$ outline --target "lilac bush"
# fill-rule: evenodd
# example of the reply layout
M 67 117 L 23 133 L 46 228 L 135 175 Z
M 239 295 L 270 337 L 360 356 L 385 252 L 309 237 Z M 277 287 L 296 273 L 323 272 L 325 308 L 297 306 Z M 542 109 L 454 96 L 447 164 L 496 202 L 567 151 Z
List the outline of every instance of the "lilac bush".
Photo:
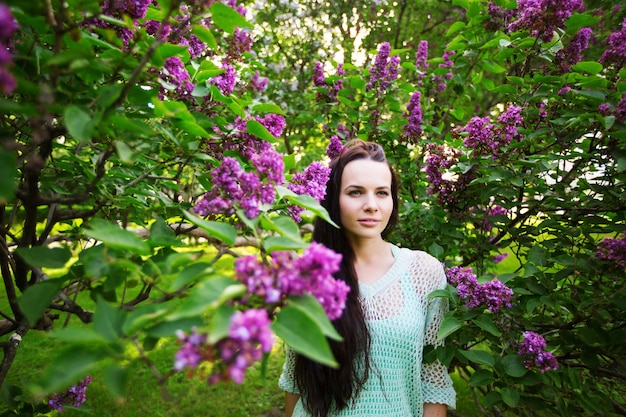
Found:
M 87 376 L 77 383 L 73 385 L 63 392 L 52 396 L 48 400 L 48 406 L 53 409 L 59 412 L 62 412 L 64 406 L 71 406 L 77 408 L 86 402 L 86 391 L 89 385 L 92 381 L 92 376 Z

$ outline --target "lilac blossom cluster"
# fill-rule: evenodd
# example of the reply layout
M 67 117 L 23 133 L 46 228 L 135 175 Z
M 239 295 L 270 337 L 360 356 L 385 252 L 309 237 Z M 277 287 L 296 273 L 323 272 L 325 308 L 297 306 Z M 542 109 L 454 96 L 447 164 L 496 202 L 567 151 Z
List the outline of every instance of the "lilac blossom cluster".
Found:
M 421 97 L 420 91 L 414 91 L 407 106 L 407 123 L 404 127 L 404 135 L 409 141 L 416 142 L 420 137 L 422 133 L 422 128 L 421 126 L 423 118 L 423 114 L 420 101 Z
M 581 61 L 582 57 L 582 52 L 588 47 L 590 39 L 593 33 L 592 28 L 582 28 L 572 39 L 570 43 L 564 48 L 558 51 L 556 55 L 556 63 L 563 73 L 570 72 L 571 66 Z
M 275 190 L 274 186 L 283 182 L 284 166 L 281 155 L 271 149 L 259 154 L 255 154 L 255 158 L 251 162 L 257 172 L 248 172 L 243 169 L 237 159 L 225 156 L 220 165 L 211 172 L 214 189 L 206 194 L 194 207 L 195 211 L 201 215 L 220 214 L 233 215 L 236 206 L 241 207 L 248 218 L 256 218 L 260 213 L 262 204 L 272 204 L 275 199 Z
M 482 118 L 477 116 L 473 117 L 469 122 L 456 133 L 466 133 L 464 140 L 464 145 L 469 148 L 474 149 L 480 155 L 488 155 L 497 156 L 503 147 L 509 144 L 515 138 L 521 138 L 524 136 L 519 132 L 518 128 L 523 122 L 521 115 L 522 108 L 512 105 L 498 117 L 498 125 L 492 123 L 489 117 Z
M 342 64 L 338 64 L 333 82 L 332 83 L 327 82 L 324 72 L 323 66 L 321 62 L 316 62 L 314 67 L 313 76 L 313 84 L 317 89 L 316 96 L 316 100 L 319 101 L 338 102 L 337 96 L 339 92 L 343 87 L 343 81 L 342 77 L 346 74 Z
M 63 406 L 71 406 L 77 408 L 86 402 L 86 391 L 92 380 L 92 376 L 87 376 L 76 384 L 68 388 L 65 392 L 51 396 L 48 400 L 48 406 L 53 409 L 59 412 L 63 412 Z
M 468 182 L 464 176 L 459 177 L 455 180 L 443 177 L 444 171 L 456 164 L 461 153 L 458 150 L 434 143 L 429 143 L 426 148 L 428 154 L 426 158 L 426 165 L 425 169 L 428 180 L 431 184 L 428 189 L 429 195 L 433 195 L 438 194 L 441 202 L 448 205 L 455 204 L 457 197 L 457 192 L 463 192 Z
M 441 93 L 446 90 L 447 86 L 447 80 L 453 79 L 453 72 L 449 71 L 442 75 L 435 75 L 434 80 L 437 84 L 437 91 Z M 455 51 L 445 51 L 442 57 L 444 62 L 440 63 L 438 66 L 439 68 L 448 69 L 452 69 L 455 63 L 449 58 L 457 52 Z
M 509 254 L 508 252 L 503 252 L 505 253 L 498 254 L 493 257 L 492 260 L 495 264 L 497 264 L 501 262 L 506 258 L 507 258 Z
M 329 179 L 330 171 L 329 167 L 319 162 L 313 162 L 301 173 L 294 174 L 288 186 L 290 190 L 299 195 L 309 195 L 319 202 L 326 196 L 326 185 Z M 301 214 L 304 210 L 301 206 L 289 206 L 289 211 L 293 219 L 297 222 L 301 221 Z
M 624 233 L 621 238 L 617 239 L 613 238 L 603 238 L 597 246 L 596 257 L 598 259 L 612 262 L 620 269 L 626 269 L 626 233 Z
M 331 160 L 336 158 L 343 152 L 344 146 L 340 137 L 334 134 L 329 140 L 329 144 L 326 149 L 326 153 Z
M 370 68 L 370 78 L 366 86 L 366 90 L 371 90 L 376 88 L 379 95 L 383 93 L 390 84 L 397 78 L 400 61 L 400 57 L 397 55 L 390 57 L 391 48 L 389 42 L 383 42 L 380 46 L 372 68 Z
M 622 21 L 621 29 L 610 34 L 607 39 L 607 42 L 609 46 L 604 52 L 599 61 L 603 64 L 607 65 L 614 64 L 619 68 L 623 67 L 626 63 L 626 18 Z
M 428 50 L 429 46 L 428 41 L 422 40 L 419 44 L 416 52 L 415 59 L 415 65 L 418 72 L 418 79 L 417 86 L 423 86 L 423 80 L 426 76 L 426 72 L 429 68 L 428 57 Z
M 261 359 L 264 353 L 269 353 L 273 345 L 273 333 L 270 328 L 271 323 L 266 310 L 262 309 L 250 309 L 243 311 L 237 311 L 231 317 L 227 336 L 220 340 L 212 346 L 207 343 L 208 337 L 207 333 L 199 333 L 195 327 L 189 334 L 179 330 L 177 336 L 182 346 L 175 355 L 174 368 L 177 372 L 186 369 L 192 370 L 198 367 L 203 361 L 218 362 L 213 364 L 212 371 L 208 379 L 209 383 L 214 384 L 220 381 L 233 381 L 240 385 L 244 380 L 246 370 L 254 363 Z
M 489 17 L 486 21 L 486 29 L 493 32 L 498 30 L 502 30 L 507 28 L 514 17 L 517 11 L 513 9 L 507 9 L 501 6 L 495 5 L 494 0 L 490 0 L 487 13 Z
M 493 205 L 485 212 L 485 216 L 482 221 L 480 225 L 480 229 L 489 232 L 493 229 L 493 225 L 491 219 L 492 217 L 505 215 L 509 212 L 505 208 L 499 205 Z
M 262 77 L 258 71 L 255 71 L 255 72 L 249 82 L 248 87 L 251 90 L 255 92 L 260 93 L 264 91 L 267 87 L 268 82 L 268 78 L 264 77 Z
M 319 301 L 329 318 L 333 320 L 341 316 L 349 289 L 346 283 L 335 279 L 333 275 L 339 268 L 342 256 L 318 243 L 314 242 L 298 258 L 293 252 L 277 251 L 272 254 L 269 264 L 265 264 L 255 256 L 246 256 L 237 259 L 235 263 L 235 271 L 238 280 L 246 285 L 248 293 L 261 297 L 267 305 L 281 302 L 284 298 L 293 295 L 298 297 L 310 292 Z
M 530 31 L 531 35 L 545 42 L 550 42 L 553 38 L 555 29 L 563 29 L 565 25 L 565 21 L 576 11 L 582 10 L 583 6 L 583 0 L 517 0 L 517 12 L 516 19 L 511 22 L 508 27 L 509 31 L 513 32 L 521 30 L 526 30 Z
M 485 303 L 487 310 L 495 313 L 505 307 L 510 308 L 512 304 L 513 291 L 498 279 L 494 279 L 481 285 L 470 267 L 453 267 L 444 269 L 449 283 L 457 288 L 458 295 L 464 300 L 468 309 L 476 308 Z
M 213 367 L 212 372 L 208 379 L 209 383 L 214 384 L 220 381 L 233 381 L 238 384 L 244 383 L 246 370 L 253 364 L 261 359 L 264 353 L 269 353 L 273 345 L 273 333 L 270 328 L 270 320 L 265 309 L 251 309 L 244 311 L 238 311 L 231 317 L 228 337 L 221 340 L 216 344 L 222 362 Z
M 530 331 L 523 332 L 523 339 L 519 346 L 518 354 L 524 358 L 524 364 L 527 369 L 537 369 L 542 373 L 549 370 L 556 370 L 558 367 L 558 363 L 556 357 L 550 352 L 545 350 L 546 346 L 546 342 L 542 335 Z
M 7 5 L 0 3 L 0 92 L 7 95 L 12 93 L 17 86 L 16 81 L 9 69 L 13 64 L 13 58 L 9 48 L 9 44 L 13 35 L 18 30 L 18 25 L 12 14 L 11 10 Z

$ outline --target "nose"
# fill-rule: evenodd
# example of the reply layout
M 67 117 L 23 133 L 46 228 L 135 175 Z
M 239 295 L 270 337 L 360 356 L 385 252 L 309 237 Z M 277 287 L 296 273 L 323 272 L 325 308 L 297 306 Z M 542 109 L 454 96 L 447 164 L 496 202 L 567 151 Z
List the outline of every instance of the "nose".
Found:
M 364 205 L 364 210 L 368 212 L 376 212 L 378 209 L 377 203 L 375 197 L 376 196 L 372 193 L 368 193 L 365 200 Z

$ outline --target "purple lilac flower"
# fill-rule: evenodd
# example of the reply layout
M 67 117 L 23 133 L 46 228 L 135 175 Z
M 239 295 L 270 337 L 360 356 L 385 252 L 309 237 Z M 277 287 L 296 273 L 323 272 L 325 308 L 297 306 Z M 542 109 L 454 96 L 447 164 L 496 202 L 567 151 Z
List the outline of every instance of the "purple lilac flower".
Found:
M 419 91 L 415 91 L 411 97 L 409 103 L 407 107 L 407 117 L 408 123 L 404 127 L 404 133 L 406 137 L 410 140 L 417 141 L 422 133 L 421 125 L 423 116 L 422 110 L 420 102 L 421 97 L 421 93 Z
M 319 162 L 313 162 L 301 173 L 294 174 L 288 188 L 295 193 L 299 195 L 309 195 L 319 202 L 325 197 L 326 191 L 326 185 L 329 179 L 330 172 L 330 168 Z M 301 206 L 290 205 L 289 210 L 292 217 L 297 222 L 301 222 L 301 214 L 304 210 Z
M 620 122 L 625 122 L 626 120 L 626 93 L 624 93 L 621 98 L 621 100 L 617 103 L 615 111 L 615 115 L 616 119 Z
M 350 132 L 342 122 L 339 122 L 337 125 L 337 134 L 342 138 L 345 140 L 346 140 L 350 139 L 351 135 Z
M 174 94 L 181 98 L 189 97 L 194 87 L 194 84 L 190 82 L 190 76 L 183 63 L 179 57 L 174 56 L 167 58 L 160 76 L 164 81 L 174 86 Z M 163 86 L 159 94 L 162 99 L 167 93 Z
M 180 330 L 175 333 L 182 344 L 182 346 L 175 355 L 174 364 L 174 369 L 180 371 L 186 368 L 196 368 L 204 357 L 204 348 L 203 348 L 207 338 L 207 334 L 200 334 L 195 327 L 189 335 Z
M 266 88 L 268 83 L 268 78 L 264 77 L 261 77 L 259 72 L 257 70 L 252 77 L 249 83 L 249 88 L 253 91 L 258 93 L 262 93 Z
M 237 5 L 237 0 L 228 0 L 227 3 L 227 5 L 236 11 L 242 16 L 245 17 L 247 12 L 247 11 L 243 6 L 239 5 Z
M 56 394 L 48 399 L 48 406 L 53 409 L 59 412 L 63 412 L 63 406 L 71 406 L 77 408 L 86 402 L 86 391 L 88 386 L 92 380 L 92 376 L 87 376 L 76 384 L 73 385 L 64 392 L 60 394 Z
M 19 27 L 11 12 L 10 8 L 0 2 L 0 93 L 8 95 L 12 93 L 18 85 L 14 77 L 8 68 L 13 65 L 13 58 L 7 47 L 13 35 Z
M 223 64 L 222 67 L 225 71 L 218 75 L 209 79 L 209 83 L 216 85 L 222 93 L 222 94 L 227 95 L 231 94 L 234 90 L 236 82 L 236 72 L 234 66 L 227 64 Z
M 12 13 L 10 9 L 6 4 L 0 3 L 0 43 L 6 44 L 7 41 L 10 40 L 14 33 L 18 30 L 19 26 Z
M 474 149 L 479 151 L 480 154 L 488 154 L 497 152 L 499 143 L 495 140 L 495 125 L 491 123 L 489 117 L 483 118 L 476 116 L 470 120 L 462 130 L 468 133 L 464 140 L 464 146 Z
M 443 178 L 443 171 L 455 165 L 461 152 L 457 150 L 433 143 L 427 145 L 426 171 L 428 180 L 431 184 L 428 189 L 429 195 L 433 195 L 438 194 L 441 202 L 445 204 L 455 204 L 457 192 L 462 192 L 464 179 L 460 178 L 455 182 L 449 179 Z
M 546 347 L 546 341 L 542 336 L 534 332 L 527 331 L 523 333 L 523 340 L 519 346 L 518 354 L 524 358 L 524 364 L 527 369 L 532 369 L 537 368 L 542 373 L 548 370 L 556 370 L 558 367 L 558 363 L 555 356 L 550 352 L 544 350 Z
M 217 343 L 217 347 L 220 353 L 220 357 L 227 369 L 225 373 L 219 374 L 214 370 L 209 379 L 209 383 L 214 383 L 221 379 L 231 380 L 238 384 L 243 383 L 246 370 L 255 362 L 261 359 L 263 354 L 271 351 L 273 343 L 273 334 L 270 328 L 270 322 L 267 312 L 263 309 L 252 309 L 244 311 L 237 311 L 231 318 L 228 337 Z
M 512 32 L 520 30 L 529 30 L 532 36 L 536 37 L 545 42 L 550 42 L 556 29 L 564 28 L 564 23 L 572 14 L 575 11 L 581 10 L 583 6 L 583 0 L 517 0 L 517 19 L 509 24 L 508 29 Z
M 286 125 L 286 121 L 284 117 L 280 115 L 271 113 L 265 115 L 261 117 L 257 117 L 256 120 L 264 126 L 273 136 L 277 138 L 281 136 Z
M 611 106 L 607 103 L 601 103 L 598 107 L 598 111 L 602 116 L 606 116 L 610 115 L 611 111 Z
M 512 290 L 499 280 L 495 279 L 481 285 L 481 291 L 483 294 L 484 300 L 488 310 L 495 313 L 505 307 L 511 308 L 512 304 L 511 301 L 514 294 Z
M 298 257 L 292 252 L 277 251 L 272 253 L 269 265 L 263 264 L 260 260 L 253 256 L 238 258 L 235 262 L 236 278 L 245 285 L 249 293 L 262 297 L 267 303 L 275 303 L 292 295 L 301 296 L 309 292 L 319 301 L 328 316 L 332 320 L 340 316 L 343 310 L 349 287 L 343 281 L 335 280 L 333 274 L 338 271 L 342 256 L 318 243 L 314 242 Z
M 328 156 L 331 160 L 339 156 L 343 150 L 344 148 L 343 144 L 341 140 L 338 135 L 333 135 L 330 139 L 330 141 L 328 147 L 326 148 L 326 152 Z
M 588 28 L 582 28 L 574 37 L 570 43 L 564 48 L 558 51 L 556 55 L 556 63 L 561 69 L 562 73 L 566 73 L 570 70 L 571 66 L 581 61 L 582 57 L 582 53 L 588 46 L 592 33 L 592 29 Z
M 389 42 L 383 42 L 380 46 L 372 68 L 370 68 L 370 78 L 366 86 L 366 90 L 373 90 L 376 86 L 378 94 L 382 94 L 385 89 L 397 78 L 400 61 L 400 57 L 396 55 L 390 58 L 391 48 Z
M 171 32 L 172 28 L 170 24 L 164 24 L 163 22 L 156 20 L 147 20 L 144 24 L 147 33 L 155 37 L 158 34 L 158 30 L 163 26 L 161 30 L 160 39 L 167 40 Z
M 497 264 L 503 261 L 509 254 L 508 252 L 504 252 L 506 253 L 499 254 L 493 257 L 492 260 L 495 264 Z
M 336 80 L 331 84 L 327 83 L 324 73 L 323 67 L 321 62 L 316 62 L 313 71 L 313 85 L 319 89 L 316 92 L 316 100 L 321 101 L 338 102 L 337 96 L 339 92 L 343 87 L 343 80 L 341 77 L 345 74 L 345 70 L 343 68 L 343 64 L 338 64 L 336 71 Z M 325 93 L 322 91 L 325 90 Z
M 468 309 L 476 308 L 485 303 L 488 310 L 495 313 L 505 307 L 510 308 L 512 305 L 511 301 L 514 294 L 513 291 L 500 281 L 496 279 L 489 281 L 483 284 L 479 284 L 476 276 L 470 267 L 453 267 L 444 269 L 449 283 L 457 288 L 457 292 L 460 298 L 464 300 Z
M 617 239 L 613 238 L 604 238 L 598 245 L 595 258 L 612 262 L 620 269 L 626 269 L 626 233 L 624 233 L 621 238 Z
M 243 54 L 251 51 L 253 42 L 251 31 L 239 28 L 235 28 L 233 33 L 228 42 L 228 46 L 226 51 L 226 55 L 225 62 L 233 62 L 240 59 L 243 55 Z
M 557 94 L 560 96 L 564 97 L 567 93 L 571 91 L 571 87 L 567 86 L 565 86 L 560 89 Z
M 443 76 L 438 75 L 434 77 L 434 80 L 437 84 L 437 91 L 442 92 L 446 90 L 447 86 L 446 80 L 449 80 L 453 78 L 453 72 L 448 72 Z M 454 67 L 454 62 L 449 58 L 457 52 L 455 51 L 445 51 L 442 57 L 444 61 L 438 65 L 439 68 L 450 69 Z
M 105 0 L 103 4 L 103 11 L 112 15 L 125 14 L 129 15 L 132 19 L 141 19 L 145 17 L 148 8 L 153 1 L 151 0 Z
M 326 87 L 326 85 L 323 67 L 322 63 L 318 61 L 319 62 L 316 62 L 314 66 L 313 77 L 313 83 L 315 87 Z
M 505 208 L 499 205 L 494 205 L 488 209 L 483 220 L 481 226 L 480 224 L 480 229 L 489 232 L 493 229 L 493 225 L 491 221 L 491 217 L 505 215 L 509 212 Z
M 622 23 L 621 29 L 610 34 L 607 39 L 607 42 L 609 46 L 604 52 L 599 62 L 606 65 L 614 64 L 619 68 L 623 67 L 626 62 L 626 17 Z
M 429 68 L 428 57 L 428 50 L 429 46 L 428 41 L 423 40 L 419 43 L 415 58 L 415 66 L 419 71 L 424 72 Z
M 511 20 L 515 15 L 516 11 L 511 9 L 506 9 L 500 6 L 495 5 L 494 1 L 490 0 L 488 7 L 488 12 L 489 18 L 486 22 L 486 26 L 487 30 L 492 31 L 502 30 L 507 28 Z

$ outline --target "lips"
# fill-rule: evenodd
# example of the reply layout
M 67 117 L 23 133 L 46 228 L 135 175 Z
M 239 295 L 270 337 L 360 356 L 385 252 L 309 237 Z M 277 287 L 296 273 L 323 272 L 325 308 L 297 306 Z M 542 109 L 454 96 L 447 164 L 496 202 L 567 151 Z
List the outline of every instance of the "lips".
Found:
M 379 224 L 379 220 L 373 219 L 359 219 L 358 222 L 361 225 L 367 227 L 374 227 L 378 225 Z

